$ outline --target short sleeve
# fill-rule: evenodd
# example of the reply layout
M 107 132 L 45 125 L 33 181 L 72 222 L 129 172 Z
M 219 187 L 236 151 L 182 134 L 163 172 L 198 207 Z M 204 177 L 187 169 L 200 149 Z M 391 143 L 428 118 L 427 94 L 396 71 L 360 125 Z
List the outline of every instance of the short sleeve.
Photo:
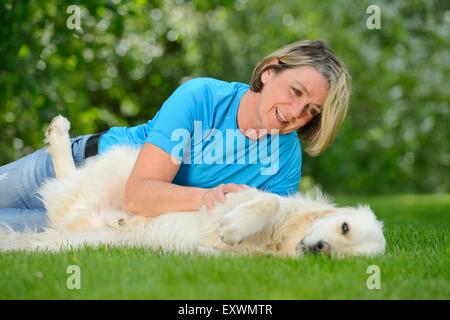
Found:
M 283 166 L 280 170 L 277 175 L 274 175 L 267 187 L 264 188 L 264 190 L 270 192 L 283 196 L 287 196 L 295 194 L 298 192 L 299 185 L 301 178 L 301 173 L 302 161 L 300 141 L 296 137 L 295 147 L 290 149 L 286 156 Z
M 201 120 L 203 109 L 205 87 L 203 83 L 197 79 L 193 79 L 179 86 L 173 93 L 164 103 L 159 111 L 151 121 L 151 129 L 145 142 L 150 143 L 156 146 L 175 157 L 181 162 L 185 152 L 189 148 L 191 139 L 194 129 L 194 121 Z

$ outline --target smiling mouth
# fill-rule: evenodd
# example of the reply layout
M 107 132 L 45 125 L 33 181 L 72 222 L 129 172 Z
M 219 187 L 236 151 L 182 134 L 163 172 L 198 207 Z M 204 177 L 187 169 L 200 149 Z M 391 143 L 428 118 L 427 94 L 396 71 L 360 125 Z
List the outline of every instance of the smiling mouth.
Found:
M 287 119 L 278 107 L 276 107 L 276 111 L 277 119 L 282 123 L 288 123 L 288 120 Z

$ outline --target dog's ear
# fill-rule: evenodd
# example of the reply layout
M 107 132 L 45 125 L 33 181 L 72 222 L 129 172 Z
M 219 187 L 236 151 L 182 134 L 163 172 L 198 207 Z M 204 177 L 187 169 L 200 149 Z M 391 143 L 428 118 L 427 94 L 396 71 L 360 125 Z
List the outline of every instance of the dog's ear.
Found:
M 313 223 L 319 219 L 324 218 L 328 216 L 334 215 L 336 211 L 329 208 L 322 208 L 314 210 L 310 207 L 309 210 L 304 211 L 300 214 L 291 214 L 286 217 L 281 222 L 276 225 L 273 235 L 273 239 L 284 239 L 289 238 L 300 233 L 306 233 L 311 227 Z

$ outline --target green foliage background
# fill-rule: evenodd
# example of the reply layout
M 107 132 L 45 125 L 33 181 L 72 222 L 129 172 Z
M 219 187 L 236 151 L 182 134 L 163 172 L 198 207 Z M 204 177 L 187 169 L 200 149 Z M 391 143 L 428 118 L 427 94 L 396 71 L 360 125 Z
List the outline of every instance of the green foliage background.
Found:
M 327 192 L 376 193 L 405 192 L 448 192 L 450 183 L 449 114 L 450 89 L 450 1 L 395 0 L 378 2 L 342 0 L 313 1 L 231 0 L 109 1 L 17 1 L 5 0 L 0 5 L 0 164 L 4 164 L 43 146 L 43 130 L 53 116 L 60 113 L 72 119 L 72 135 L 92 133 L 119 125 L 135 125 L 151 119 L 163 102 L 181 82 L 191 77 L 206 76 L 231 81 L 248 82 L 254 65 L 265 55 L 288 43 L 302 39 L 324 39 L 351 70 L 354 88 L 349 116 L 334 145 L 318 159 L 304 156 L 303 183 L 320 183 Z M 366 26 L 367 8 L 372 3 L 381 7 L 381 30 L 369 30 Z M 69 30 L 66 25 L 68 7 L 74 4 L 81 7 L 81 31 Z

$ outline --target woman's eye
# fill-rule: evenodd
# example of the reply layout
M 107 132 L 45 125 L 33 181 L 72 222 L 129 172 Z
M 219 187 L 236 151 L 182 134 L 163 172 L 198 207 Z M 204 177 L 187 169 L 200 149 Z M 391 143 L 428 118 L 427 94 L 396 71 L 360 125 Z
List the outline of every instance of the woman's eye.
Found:
M 348 224 L 344 222 L 341 227 L 342 229 L 342 234 L 344 234 L 344 235 L 348 233 L 349 229 L 349 228 Z
M 313 117 L 318 115 L 319 113 L 320 115 L 321 109 L 316 106 L 310 106 L 312 105 L 308 106 L 308 110 L 311 116 L 313 116 Z
M 292 87 L 292 89 L 295 95 L 300 97 L 302 94 L 302 92 L 301 91 L 297 89 Z

